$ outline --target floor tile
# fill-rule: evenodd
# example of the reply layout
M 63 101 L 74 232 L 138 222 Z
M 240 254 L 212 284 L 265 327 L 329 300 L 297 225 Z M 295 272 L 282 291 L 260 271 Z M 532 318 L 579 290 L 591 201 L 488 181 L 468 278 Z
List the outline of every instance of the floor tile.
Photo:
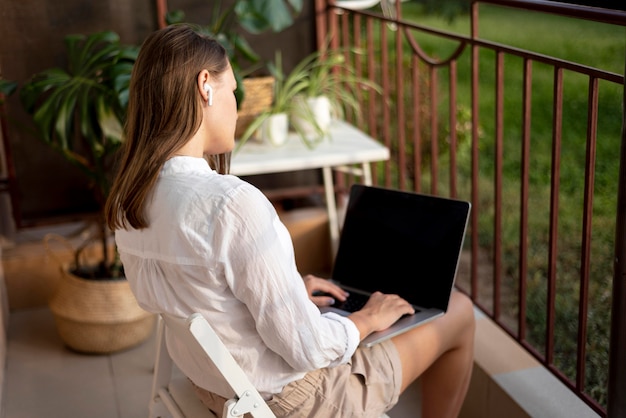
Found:
M 39 417 L 54 418 L 82 417 L 97 418 L 146 418 L 154 355 L 153 338 L 132 349 L 111 355 L 89 355 L 77 353 L 66 348 L 56 333 L 53 317 L 47 308 L 17 311 L 10 314 L 7 350 L 7 366 L 5 379 L 4 418 L 35 418 Z

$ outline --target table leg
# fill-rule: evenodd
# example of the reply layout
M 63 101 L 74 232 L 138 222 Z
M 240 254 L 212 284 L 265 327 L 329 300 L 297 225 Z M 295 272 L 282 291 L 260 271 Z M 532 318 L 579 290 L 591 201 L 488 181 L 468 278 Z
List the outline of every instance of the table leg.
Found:
M 370 186 L 372 185 L 372 179 L 371 168 L 370 163 L 366 162 L 362 163 L 362 176 L 363 184 Z
M 339 230 L 337 209 L 334 192 L 334 181 L 331 167 L 326 166 L 322 168 L 326 203 L 329 220 L 331 252 L 331 261 L 334 261 L 339 241 Z

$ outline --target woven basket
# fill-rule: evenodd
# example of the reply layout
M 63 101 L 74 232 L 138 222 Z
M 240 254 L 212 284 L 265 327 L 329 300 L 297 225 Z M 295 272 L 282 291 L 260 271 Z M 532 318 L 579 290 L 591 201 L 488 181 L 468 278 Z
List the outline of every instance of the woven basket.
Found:
M 274 94 L 273 90 L 275 78 L 272 76 L 267 76 L 263 77 L 254 77 L 244 78 L 243 83 L 245 91 L 245 97 L 238 112 L 238 117 L 235 134 L 235 138 L 240 138 L 248 127 L 261 112 L 271 106 Z
M 49 255 L 59 263 L 61 274 L 57 290 L 49 302 L 49 307 L 54 317 L 58 333 L 65 345 L 78 352 L 100 354 L 110 353 L 130 348 L 146 340 L 154 330 L 156 316 L 143 310 L 138 304 L 131 290 L 129 282 L 124 279 L 96 280 L 85 279 L 71 273 L 68 265 L 60 260 L 51 249 L 50 242 L 56 241 L 73 251 L 72 245 L 64 237 L 54 234 L 47 234 L 44 238 L 43 243 Z
M 131 290 L 127 280 L 89 280 L 78 277 L 70 273 L 64 268 L 58 290 L 48 304 L 55 318 L 58 333 L 65 344 L 73 350 L 88 353 L 111 353 L 133 347 L 149 337 L 154 328 L 155 316 L 140 308 Z

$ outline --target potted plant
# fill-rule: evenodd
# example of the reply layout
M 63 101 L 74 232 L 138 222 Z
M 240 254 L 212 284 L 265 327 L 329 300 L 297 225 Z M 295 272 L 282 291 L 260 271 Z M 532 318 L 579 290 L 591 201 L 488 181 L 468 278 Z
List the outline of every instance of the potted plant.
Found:
M 360 50 L 350 50 L 325 48 L 311 54 L 303 59 L 293 71 L 306 71 L 308 75 L 306 85 L 292 107 L 291 124 L 301 137 L 318 141 L 324 138 L 328 131 L 332 120 L 336 118 L 343 118 L 346 111 L 350 111 L 358 117 L 362 114 L 357 97 L 357 89 L 365 89 L 379 94 L 381 90 L 377 84 L 366 78 L 358 76 L 355 69 L 346 58 L 347 53 L 360 54 Z
M 250 75 L 261 68 L 261 59 L 243 35 L 242 31 L 252 34 L 258 34 L 270 31 L 278 33 L 292 25 L 295 17 L 301 12 L 303 5 L 303 0 L 236 0 L 232 1 L 216 0 L 211 2 L 212 6 L 209 23 L 194 26 L 198 31 L 214 38 L 226 48 L 238 86 L 236 92 L 239 114 L 235 137 L 240 137 L 247 127 L 262 110 L 271 104 L 274 78 L 270 76 L 263 76 L 251 77 Z M 185 13 L 179 9 L 166 13 L 164 20 L 168 24 L 185 22 Z
M 332 119 L 343 116 L 345 111 L 349 109 L 357 115 L 361 113 L 355 90 L 363 87 L 379 94 L 381 87 L 365 78 L 357 76 L 353 67 L 346 62 L 342 49 L 327 49 L 326 50 L 313 52 L 300 61 L 288 74 L 283 74 L 281 55 L 279 50 L 276 54 L 275 63 L 268 63 L 268 68 L 275 78 L 274 99 L 271 106 L 260 113 L 239 139 L 237 150 L 249 139 L 256 136 L 262 140 L 267 139 L 268 121 L 274 118 L 276 114 L 286 114 L 292 127 L 308 148 L 314 148 L 327 134 Z M 276 144 L 270 137 L 268 142 Z
M 307 88 L 308 78 L 308 72 L 306 68 L 298 66 L 287 75 L 284 73 L 282 63 L 282 55 L 280 51 L 275 51 L 275 63 L 268 63 L 268 67 L 275 80 L 273 91 L 273 99 L 271 105 L 258 114 L 245 131 L 239 138 L 236 151 L 251 138 L 255 137 L 262 142 L 266 142 L 276 145 L 280 145 L 284 143 L 287 138 L 289 127 L 289 119 L 294 101 L 298 95 L 302 93 Z
M 50 302 L 60 336 L 69 347 L 82 352 L 112 352 L 135 345 L 149 336 L 155 318 L 139 307 L 124 276 L 116 252 L 109 244 L 111 235 L 104 222 L 102 209 L 110 188 L 113 158 L 121 143 L 130 76 L 138 51 L 138 47 L 122 45 L 117 34 L 108 30 L 90 35 L 69 35 L 64 38 L 67 56 L 67 68 L 51 68 L 36 74 L 24 83 L 19 95 L 25 110 L 32 115 L 42 141 L 59 152 L 71 163 L 79 167 L 90 179 L 95 199 L 101 210 L 96 215 L 94 239 L 99 243 L 101 257 L 95 262 L 83 259 L 83 250 L 92 242 L 90 238 L 75 251 L 73 264 L 63 267 L 59 288 Z M 54 235 L 45 238 L 46 244 Z

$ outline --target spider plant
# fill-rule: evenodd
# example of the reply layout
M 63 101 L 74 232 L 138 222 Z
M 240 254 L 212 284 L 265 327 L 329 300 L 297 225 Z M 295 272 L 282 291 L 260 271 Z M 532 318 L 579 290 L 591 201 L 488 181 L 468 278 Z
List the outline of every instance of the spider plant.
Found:
M 282 57 L 281 53 L 278 49 L 275 53 L 274 62 L 268 63 L 268 69 L 274 78 L 273 99 L 272 105 L 258 115 L 239 139 L 235 151 L 237 151 L 252 137 L 257 134 L 257 131 L 273 116 L 282 113 L 289 115 L 296 97 L 304 92 L 307 87 L 308 79 L 308 68 L 298 65 L 289 74 L 285 74 L 283 70 Z M 313 146 L 308 141 L 304 141 L 307 146 Z
M 297 63 L 289 73 L 285 74 L 282 67 L 282 59 L 280 51 L 276 51 L 274 63 L 268 63 L 269 71 L 275 78 L 273 105 L 260 114 L 252 123 L 241 137 L 237 146 L 237 150 L 246 143 L 271 115 L 283 112 L 288 113 L 291 121 L 291 125 L 307 147 L 313 149 L 319 142 L 323 140 L 327 132 L 327 126 L 319 121 L 316 114 L 306 103 L 307 99 L 322 96 L 327 97 L 334 110 L 335 117 L 343 117 L 345 110 L 349 109 L 357 115 L 361 114 L 356 92 L 360 87 L 380 94 L 381 89 L 377 84 L 363 77 L 357 76 L 354 67 L 346 60 L 343 49 L 324 49 L 310 54 Z M 356 49 L 353 53 L 360 53 Z

